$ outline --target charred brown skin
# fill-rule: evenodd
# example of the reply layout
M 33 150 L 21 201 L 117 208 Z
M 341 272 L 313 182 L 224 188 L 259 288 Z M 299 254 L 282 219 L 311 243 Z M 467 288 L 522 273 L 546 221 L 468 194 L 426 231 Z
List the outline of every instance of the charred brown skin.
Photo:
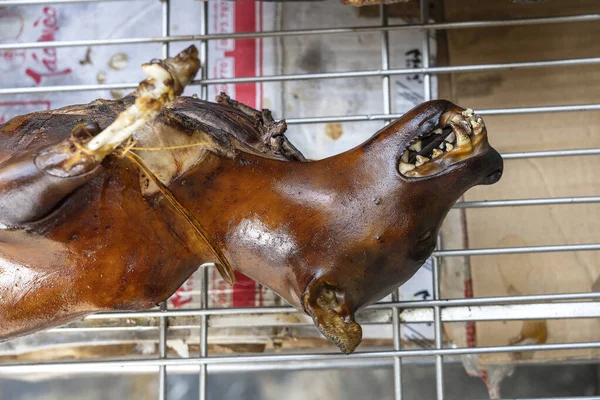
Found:
M 193 134 L 194 128 L 209 132 L 225 151 L 211 151 L 196 166 L 183 172 L 166 186 L 172 194 L 204 228 L 235 269 L 276 291 L 295 307 L 311 315 L 320 331 L 348 354 L 361 342 L 361 327 L 353 321 L 355 311 L 378 300 L 411 277 L 432 252 L 440 225 L 454 202 L 471 186 L 497 182 L 502 170 L 502 159 L 484 138 L 471 157 L 449 167 L 437 175 L 421 178 L 405 178 L 397 170 L 400 155 L 415 135 L 446 126 L 449 119 L 464 110 L 444 100 L 422 104 L 352 150 L 324 160 L 309 162 L 282 136 L 285 125 L 277 124 L 267 116 L 224 99 L 222 106 L 183 97 L 154 123 L 168 134 Z M 128 159 L 111 156 L 90 172 L 58 181 L 46 177 L 45 172 L 31 164 L 41 149 L 65 140 L 80 123 L 93 121 L 106 127 L 126 105 L 127 101 L 97 102 L 69 112 L 35 114 L 14 119 L 0 128 L 0 222 L 11 229 L 0 230 L 0 338 L 5 339 L 58 325 L 93 312 L 109 310 L 136 310 L 148 308 L 168 298 L 202 263 L 215 262 L 214 253 L 198 239 L 195 231 L 159 194 L 144 196 L 140 183 L 140 169 Z M 25 197 L 29 199 L 26 211 L 20 211 Z M 44 191 L 50 187 L 53 191 L 51 197 Z

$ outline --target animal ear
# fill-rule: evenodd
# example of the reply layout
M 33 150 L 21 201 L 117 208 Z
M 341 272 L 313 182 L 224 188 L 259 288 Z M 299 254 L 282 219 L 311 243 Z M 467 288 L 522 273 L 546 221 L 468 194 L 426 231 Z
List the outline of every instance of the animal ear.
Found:
M 343 290 L 319 280 L 311 282 L 303 295 L 303 306 L 306 312 L 312 317 L 315 324 L 319 331 L 328 339 L 338 346 L 342 352 L 348 354 L 352 353 L 362 340 L 362 328 L 354 319 L 354 315 L 349 303 L 348 298 Z

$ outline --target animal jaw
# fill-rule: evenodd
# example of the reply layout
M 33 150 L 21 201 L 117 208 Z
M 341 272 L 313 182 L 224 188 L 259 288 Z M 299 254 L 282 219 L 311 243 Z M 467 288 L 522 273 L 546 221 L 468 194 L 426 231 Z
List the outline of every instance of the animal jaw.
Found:
M 451 166 L 489 149 L 487 138 L 487 130 L 484 122 L 481 117 L 475 115 L 470 108 L 460 112 L 453 111 L 449 112 L 442 117 L 442 126 L 432 131 L 421 134 L 411 140 L 402 153 L 398 167 L 401 174 L 408 178 L 429 177 L 441 172 Z M 497 181 L 501 176 L 497 176 Z

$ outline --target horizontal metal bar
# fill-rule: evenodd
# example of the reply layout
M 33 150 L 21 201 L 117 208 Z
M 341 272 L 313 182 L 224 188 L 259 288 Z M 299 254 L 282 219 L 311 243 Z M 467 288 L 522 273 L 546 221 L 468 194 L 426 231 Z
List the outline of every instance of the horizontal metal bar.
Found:
M 216 364 L 206 366 L 210 374 L 219 373 L 256 372 L 282 370 L 287 371 L 310 370 L 344 369 L 353 368 L 386 368 L 392 366 L 392 359 L 378 359 L 343 359 L 341 360 L 279 362 L 273 362 L 233 364 Z M 37 366 L 32 373 L 49 375 L 92 374 L 156 374 L 156 368 L 151 366 L 134 366 L 125 365 L 117 369 L 111 367 L 90 365 L 82 365 L 78 364 L 71 368 L 62 365 L 58 370 L 51 366 L 45 368 Z M 168 374 L 199 374 L 199 365 L 179 365 L 168 367 Z M 430 358 L 413 357 L 403 360 L 403 364 L 430 364 Z M 23 377 L 23 370 L 10 371 L 6 370 L 0 374 L 7 376 Z M 457 363 L 461 360 L 456 357 L 447 357 L 444 364 Z
M 280 354 L 213 356 L 198 358 L 184 358 L 132 360 L 92 361 L 64 362 L 20 363 L 8 363 L 0 365 L 0 376 L 6 372 L 14 373 L 18 370 L 23 373 L 35 373 L 37 368 L 46 369 L 53 366 L 57 372 L 62 368 L 75 368 L 79 366 L 87 367 L 102 366 L 118 369 L 123 366 L 148 367 L 207 364 L 205 365 L 273 362 L 322 361 L 363 359 L 380 359 L 396 357 L 453 356 L 467 355 L 543 351 L 580 350 L 591 350 L 600 349 L 600 342 L 581 342 L 576 343 L 542 344 L 510 346 L 499 346 L 464 348 L 425 349 L 358 352 L 348 355 L 340 353 L 292 354 Z
M 410 301 L 396 302 L 382 302 L 374 304 L 366 308 L 367 310 L 374 309 L 387 309 L 394 308 L 399 309 L 422 308 L 438 306 L 442 307 L 508 304 L 539 302 L 573 301 L 580 300 L 600 300 L 600 293 L 587 293 L 580 293 L 550 294 L 536 295 L 489 297 L 457 299 Z M 132 312 L 107 312 L 90 315 L 85 319 L 123 319 L 146 318 L 157 318 L 162 316 L 173 317 L 189 317 L 207 315 L 237 315 L 260 314 L 288 314 L 299 313 L 294 307 L 284 306 L 282 307 L 261 307 L 194 309 L 161 311 L 155 310 Z
M 5 88 L 0 90 L 0 95 L 30 94 L 43 93 L 65 92 L 88 91 L 113 90 L 126 89 L 135 89 L 140 84 L 126 83 L 116 83 L 114 84 L 96 84 L 74 85 L 69 85 L 34 87 Z
M 534 398 L 514 398 L 510 399 L 506 398 L 498 399 L 501 400 L 600 400 L 600 396 L 586 396 L 582 397 L 563 397 L 541 398 L 540 397 Z
M 115 332 L 132 331 L 136 332 L 151 331 L 155 331 L 159 329 L 159 326 L 111 326 L 89 327 L 71 327 L 67 326 L 47 330 L 46 332 L 52 332 L 60 334 L 71 333 L 87 333 L 110 332 Z M 169 327 L 169 331 L 175 328 L 173 327 Z
M 420 68 L 405 68 L 399 69 L 354 71 L 299 74 L 289 74 L 265 76 L 257 76 L 194 80 L 192 84 L 208 85 L 215 84 L 267 82 L 278 82 L 296 80 L 329 79 L 388 76 L 393 75 L 436 74 L 511 69 L 546 67 L 553 67 L 594 64 L 600 64 L 600 57 L 543 61 L 508 63 L 482 64 Z M 133 89 L 139 85 L 136 83 L 123 83 L 119 84 L 104 84 L 70 85 L 40 87 L 10 88 L 0 89 L 0 95 L 80 91 L 116 89 Z
M 504 160 L 533 158 L 565 157 L 566 156 L 593 156 L 600 155 L 600 148 L 591 148 L 587 149 L 573 149 L 557 150 L 535 151 L 523 152 L 503 153 L 502 156 Z
M 555 303 L 550 306 L 547 304 L 522 304 L 500 305 L 469 306 L 443 308 L 441 312 L 442 322 L 488 321 L 509 320 L 565 319 L 580 318 L 600 318 L 600 305 L 596 302 L 579 302 L 577 303 Z M 408 323 L 430 323 L 434 321 L 433 309 L 422 309 L 403 310 L 400 315 L 403 322 Z
M 207 370 L 211 374 L 250 372 L 275 371 L 282 370 L 286 371 L 361 368 L 390 368 L 393 363 L 391 359 L 349 359 L 345 360 L 278 362 L 266 362 L 253 364 L 249 363 L 235 364 L 222 364 L 208 365 Z M 125 365 L 117 369 L 107 366 L 91 366 L 75 364 L 71 369 L 63 365 L 57 370 L 54 366 L 42 367 L 38 366 L 30 373 L 43 374 L 50 378 L 54 375 L 82 375 L 89 374 L 93 375 L 130 374 L 140 375 L 145 374 L 156 374 L 156 367 L 151 366 L 137 367 Z M 197 375 L 199 371 L 199 365 L 180 365 L 167 367 L 169 374 L 192 374 Z M 403 359 L 403 365 L 428 364 L 432 363 L 431 357 L 412 357 Z M 519 399 L 500 399 L 504 400 L 600 400 L 600 396 L 594 397 L 575 397 L 553 398 Z M 16 379 L 23 377 L 23 370 L 5 371 L 1 374 Z M 460 363 L 460 358 L 453 356 L 446 356 L 443 364 Z
M 0 2 L 0 6 L 4 7 L 7 6 L 27 6 L 36 5 L 59 4 L 89 3 L 112 2 L 124 1 L 122 0 L 3 0 Z M 132 1 L 130 0 L 124 0 L 127 1 Z M 149 1 L 145 0 L 143 1 Z
M 425 24 L 401 24 L 385 26 L 376 25 L 372 26 L 306 29 L 274 31 L 227 33 L 200 35 L 181 35 L 133 38 L 77 40 L 46 42 L 35 42 L 0 44 L 0 50 L 71 47 L 86 46 L 119 45 L 154 43 L 164 43 L 189 41 L 259 38 L 274 37 L 283 37 L 313 35 L 346 34 L 352 34 L 389 31 L 403 31 L 429 29 L 443 30 L 448 29 L 483 28 L 506 26 L 563 23 L 591 22 L 600 20 L 600 14 L 585 14 L 572 16 L 537 18 L 514 19 L 491 21 L 479 21 L 457 22 Z M 53 2 L 48 0 L 44 4 Z
M 456 202 L 453 208 L 476 208 L 499 207 L 529 206 L 550 205 L 580 204 L 599 203 L 600 201 L 600 196 L 584 196 L 582 197 L 547 198 L 527 199 L 495 200 L 473 201 Z
M 476 114 L 484 116 L 489 115 L 501 115 L 541 113 L 567 112 L 588 111 L 596 111 L 600 110 L 600 104 L 580 104 L 576 105 L 568 105 L 546 106 L 507 108 L 489 109 L 475 110 Z M 366 114 L 360 115 L 338 116 L 309 117 L 303 118 L 286 118 L 286 123 L 291 125 L 296 124 L 324 123 L 343 122 L 357 122 L 387 120 L 403 117 L 404 113 L 396 113 L 394 114 Z
M 370 307 L 377 308 L 414 308 L 440 306 L 449 306 L 464 305 L 497 304 L 504 304 L 534 302 L 539 301 L 547 302 L 552 301 L 581 300 L 587 300 L 600 299 L 600 292 L 586 292 L 582 293 L 547 294 L 541 295 L 510 296 L 488 297 L 457 299 L 450 299 L 414 301 L 388 302 L 379 302 L 366 308 L 369 309 Z M 178 292 L 178 296 L 200 296 L 200 290 L 191 290 L 185 291 L 183 290 Z M 262 307 L 250 307 L 249 310 L 260 310 Z M 229 310 L 229 308 L 219 308 L 213 310 Z M 294 308 L 287 306 L 287 310 L 294 310 Z M 232 308 L 237 311 L 240 308 Z
M 507 63 L 479 64 L 453 66 L 390 69 L 384 70 L 370 70 L 339 72 L 333 72 L 263 76 L 256 76 L 232 78 L 209 79 L 197 83 L 206 84 L 244 83 L 261 82 L 275 82 L 295 80 L 330 79 L 386 76 L 397 75 L 432 74 L 456 73 L 465 72 L 529 68 L 570 66 L 579 65 L 600 64 L 600 57 L 586 58 L 570 59 Z
M 566 112 L 596 111 L 600 110 L 600 104 L 578 104 L 574 105 L 543 106 L 527 107 L 503 108 L 479 110 L 476 112 L 482 116 L 497 115 L 531 114 L 543 113 Z
M 600 305 L 596 302 L 580 302 L 576 303 L 555 303 L 550 307 L 546 304 L 517 304 L 468 306 L 448 307 L 441 310 L 442 322 L 492 321 L 501 320 L 559 319 L 590 318 L 600 318 Z M 268 314 L 256 313 L 241 315 L 211 315 L 209 326 L 213 328 L 251 328 L 312 326 L 313 322 L 308 315 L 295 314 L 293 318 L 285 318 L 280 314 L 275 318 Z M 402 309 L 400 316 L 403 323 L 434 323 L 434 314 L 432 308 L 413 308 L 411 309 Z M 392 316 L 390 311 L 378 313 L 375 318 L 367 322 L 363 320 L 363 313 L 358 313 L 357 320 L 365 326 L 386 325 L 391 322 Z M 188 327 L 186 326 L 171 325 L 180 329 Z
M 496 305 L 458 306 L 443 308 L 441 316 L 443 322 L 488 321 L 499 320 L 557 319 L 588 318 L 600 318 L 600 305 L 596 302 L 577 302 L 575 303 L 553 303 L 551 307 L 547 304 L 512 304 Z M 215 328 L 238 328 L 310 326 L 314 325 L 309 316 L 296 313 L 293 318 L 282 318 L 280 313 L 275 321 L 269 313 L 251 313 L 227 315 L 212 314 L 208 326 Z M 429 308 L 403 308 L 400 315 L 403 323 L 432 323 L 434 319 L 433 309 Z M 55 329 L 54 331 L 64 333 L 85 331 L 91 332 L 114 331 L 134 331 L 157 330 L 155 326 L 144 326 L 139 328 L 133 327 L 106 327 L 72 328 Z M 362 322 L 362 311 L 357 318 L 363 325 L 375 325 L 388 324 L 393 316 L 388 312 L 384 313 L 369 322 Z M 171 325 L 169 329 L 190 329 L 194 327 L 187 325 Z M 160 314 L 164 317 L 171 316 L 166 314 Z M 387 303 L 385 309 L 391 308 Z
M 290 306 L 281 307 L 232 308 L 218 309 L 184 309 L 163 311 L 155 310 L 132 312 L 106 312 L 93 314 L 86 317 L 85 320 L 106 319 L 153 318 L 158 318 L 162 316 L 173 317 L 188 317 L 209 315 L 225 315 L 276 314 L 296 313 L 299 312 Z
M 473 256 L 496 255 L 512 254 L 535 253 L 557 252 L 574 251 L 595 251 L 600 250 L 600 243 L 595 243 L 593 244 L 558 245 L 534 246 L 511 247 L 497 248 L 471 249 L 457 250 L 444 250 L 433 252 L 433 256 L 444 257 Z

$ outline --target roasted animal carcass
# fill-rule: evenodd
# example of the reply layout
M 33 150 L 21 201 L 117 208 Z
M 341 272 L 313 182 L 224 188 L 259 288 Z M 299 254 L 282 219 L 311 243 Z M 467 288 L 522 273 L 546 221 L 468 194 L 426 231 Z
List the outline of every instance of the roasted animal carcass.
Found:
M 235 269 L 274 290 L 296 308 L 312 316 L 318 329 L 344 352 L 351 353 L 361 341 L 361 328 L 354 320 L 355 311 L 382 298 L 412 276 L 433 251 L 441 222 L 455 201 L 473 185 L 495 183 L 500 177 L 503 165 L 500 155 L 490 147 L 483 121 L 470 111 L 441 100 L 424 103 L 376 133 L 363 144 L 337 156 L 310 162 L 284 137 L 285 121 L 275 122 L 268 110 L 256 111 L 221 94 L 215 103 L 179 96 L 184 85 L 190 82 L 200 66 L 193 46 L 171 60 L 154 61 L 144 67 L 149 76 L 133 94 L 116 101 L 97 100 L 91 103 L 17 117 L 0 126 L 0 339 L 5 339 L 55 326 L 98 311 L 147 309 L 168 298 L 203 263 L 215 262 L 225 279 L 233 283 Z

